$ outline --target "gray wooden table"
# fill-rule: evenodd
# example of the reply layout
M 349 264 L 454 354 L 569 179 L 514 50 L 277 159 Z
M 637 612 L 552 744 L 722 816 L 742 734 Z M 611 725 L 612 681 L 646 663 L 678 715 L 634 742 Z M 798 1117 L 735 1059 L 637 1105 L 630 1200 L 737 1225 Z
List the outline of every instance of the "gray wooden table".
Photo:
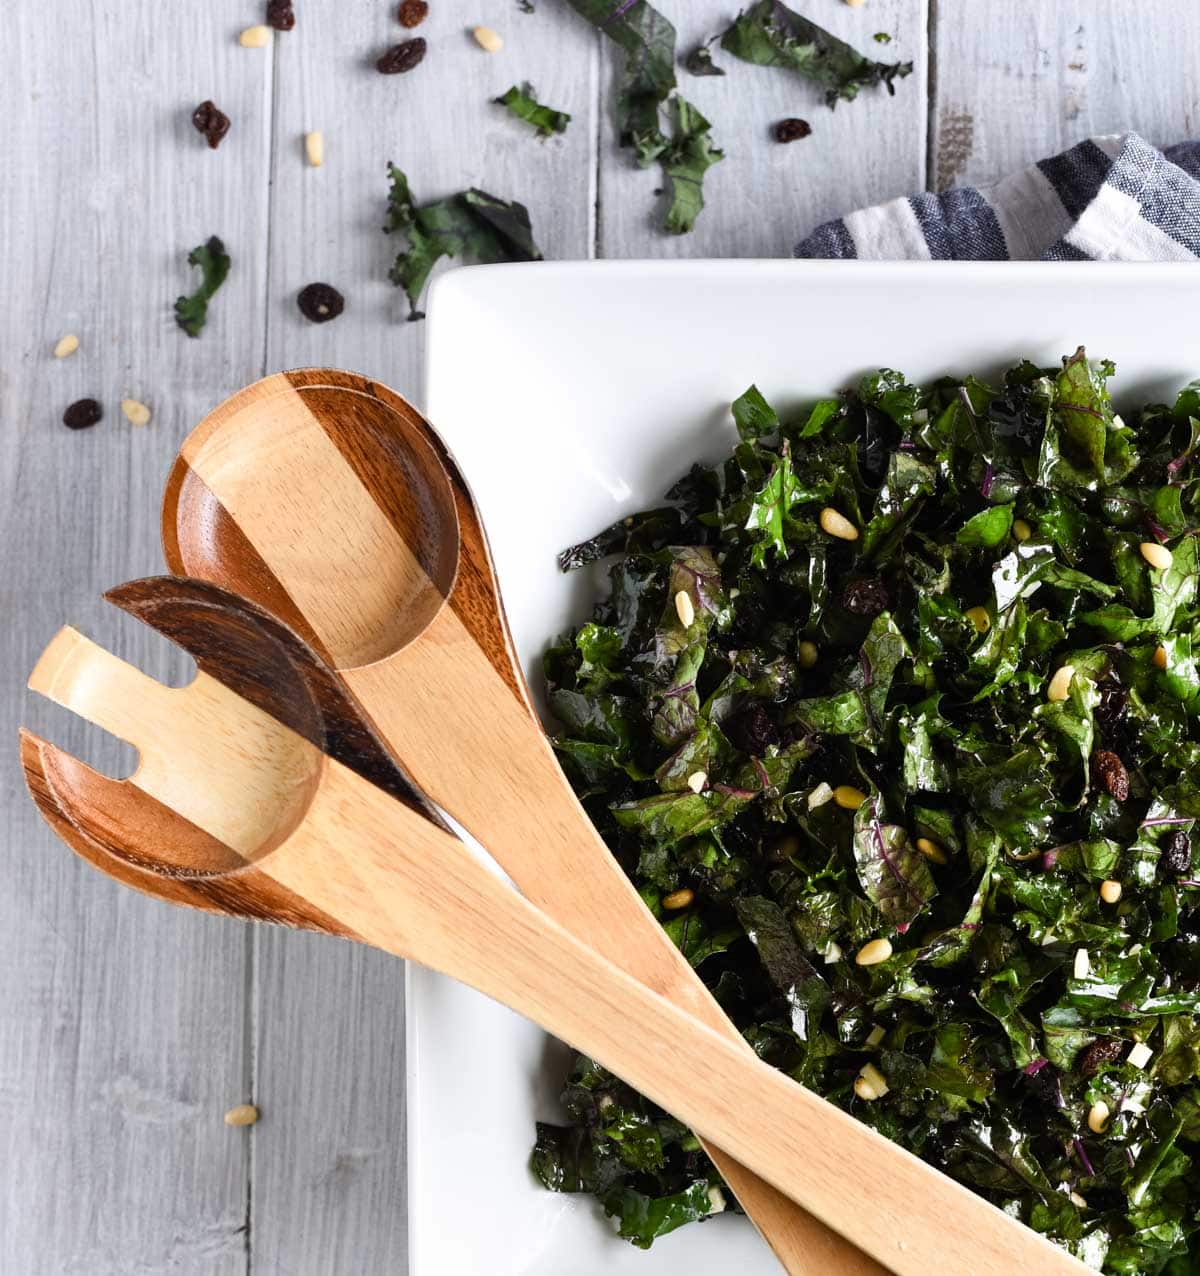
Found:
M 1200 98 L 1200 16 L 1172 0 L 874 0 L 855 10 L 835 0 L 806 0 L 797 7 L 861 45 L 916 64 L 892 100 L 874 92 L 830 115 L 812 92 L 781 73 L 743 66 L 724 79 L 685 80 L 685 91 L 711 119 L 728 158 L 711 172 L 697 233 L 671 240 L 656 232 L 655 173 L 634 171 L 612 140 L 611 53 L 560 0 L 539 0 L 532 16 L 511 0 L 431 1 L 427 62 L 412 76 L 381 78 L 369 64 L 400 35 L 390 0 L 297 0 L 299 25 L 264 49 L 239 48 L 237 32 L 262 18 L 261 0 L 9 0 L 0 98 L 0 618 L 0 1233 L 0 1273 L 402 1274 L 405 1267 L 403 988 L 397 964 L 336 942 L 189 915 L 117 888 L 57 845 L 25 798 L 13 747 L 20 719 L 115 774 L 132 753 L 23 693 L 23 677 L 57 626 L 68 619 L 145 669 L 179 683 L 189 675 L 177 652 L 97 600 L 105 585 L 160 570 L 156 502 L 170 460 L 188 428 L 217 401 L 263 373 L 301 364 L 336 364 L 368 373 L 419 399 L 423 331 L 385 280 L 393 245 L 380 233 L 388 159 L 406 169 L 419 199 L 474 185 L 527 202 L 547 258 L 782 255 L 819 220 L 896 194 L 994 177 L 1090 134 L 1134 128 L 1158 143 L 1194 135 Z M 214 232 L 224 237 L 235 263 L 204 336 L 191 342 L 172 324 L 170 304 L 188 281 L 185 251 Z M 574 117 L 566 136 L 541 145 L 488 100 L 522 78 Z M 730 18 L 733 5 L 660 0 L 686 48 Z M 316 278 L 340 286 L 348 311 L 327 327 L 305 323 L 294 306 L 297 289 Z M 209 153 L 188 122 L 193 106 L 211 95 L 235 121 L 221 150 Z M 58 423 L 64 406 L 85 394 L 103 400 L 108 418 L 93 431 L 74 435 Z M 814 136 L 786 148 L 768 140 L 769 125 L 790 114 L 812 119 Z M 222 1112 L 252 1098 L 264 1116 L 250 1131 L 226 1128 Z M 135 431 L 117 410 L 124 396 L 152 405 L 153 424 Z M 326 166 L 306 168 L 301 137 L 314 128 L 326 134 Z M 506 48 L 488 57 L 465 34 L 477 22 L 501 32 Z M 50 348 L 67 331 L 80 335 L 80 352 L 59 362 Z

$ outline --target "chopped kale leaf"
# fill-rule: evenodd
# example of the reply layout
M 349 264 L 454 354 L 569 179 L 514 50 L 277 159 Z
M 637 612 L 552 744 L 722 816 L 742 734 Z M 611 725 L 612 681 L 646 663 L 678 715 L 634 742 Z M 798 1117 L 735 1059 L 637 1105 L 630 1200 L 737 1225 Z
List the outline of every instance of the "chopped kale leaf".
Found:
M 670 937 L 759 1055 L 1105 1272 L 1157 1276 L 1200 1270 L 1200 1191 L 1191 1167 L 1200 1139 L 1200 633 L 1200 388 L 1188 385 L 1174 403 L 1118 413 L 1108 390 L 1113 368 L 1077 350 L 1054 369 L 1019 363 L 996 385 L 968 375 L 917 384 L 886 368 L 799 413 L 783 414 L 753 385 L 732 404 L 735 446 L 723 462 L 694 466 L 654 509 L 627 517 L 561 556 L 564 571 L 611 557 L 611 590 L 590 621 L 551 646 L 544 662 L 557 754 L 599 830 Z M 593 1194 L 635 1246 L 736 1205 L 690 1132 L 589 1060 L 580 1057 L 563 1090 L 563 1124 L 539 1125 L 532 1169 L 548 1189 Z M 871 1102 L 855 1094 L 854 1080 L 868 1061 L 887 1078 L 887 1093 Z M 641 81 L 658 67 L 643 40 Z M 772 5 L 769 24 L 787 24 L 787 11 Z
M 208 303 L 224 282 L 230 270 L 231 260 L 220 238 L 212 236 L 203 244 L 198 246 L 189 253 L 188 264 L 201 270 L 201 282 L 191 295 L 179 297 L 175 304 L 176 323 L 191 337 L 198 337 L 207 322 Z

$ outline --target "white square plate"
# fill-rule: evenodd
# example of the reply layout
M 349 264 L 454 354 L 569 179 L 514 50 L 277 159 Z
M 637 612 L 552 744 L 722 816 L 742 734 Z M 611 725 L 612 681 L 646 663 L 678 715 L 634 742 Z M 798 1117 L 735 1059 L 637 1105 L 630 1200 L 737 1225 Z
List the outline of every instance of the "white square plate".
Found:
M 727 404 L 752 382 L 781 407 L 852 384 L 863 371 L 889 365 L 920 381 L 945 372 L 996 371 L 1025 356 L 1050 365 L 1080 344 L 1118 363 L 1117 400 L 1166 397 L 1200 370 L 1200 327 L 1192 317 L 1199 267 L 1175 265 L 685 261 L 665 263 L 611 262 L 475 267 L 450 272 L 435 282 L 430 308 L 426 398 L 430 418 L 462 466 L 482 510 L 519 655 L 533 689 L 540 690 L 540 655 L 549 637 L 585 617 L 605 576 L 602 567 L 564 577 L 555 570 L 554 554 L 624 514 L 654 503 L 694 459 L 721 457 L 733 437 Z M 567 1055 L 533 1026 L 473 993 L 410 965 L 407 981 L 410 1276 L 666 1276 L 755 1276 L 779 1269 L 746 1220 L 728 1216 L 669 1235 L 646 1254 L 618 1240 L 593 1200 L 542 1191 L 526 1168 L 537 1118 L 560 1120 L 555 1100 Z

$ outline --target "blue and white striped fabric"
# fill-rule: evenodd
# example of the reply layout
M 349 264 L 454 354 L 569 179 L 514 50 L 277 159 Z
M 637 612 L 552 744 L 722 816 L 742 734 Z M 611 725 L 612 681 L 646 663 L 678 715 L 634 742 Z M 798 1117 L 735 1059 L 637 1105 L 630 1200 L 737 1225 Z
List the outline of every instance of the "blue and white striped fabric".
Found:
M 979 260 L 1194 260 L 1200 256 L 1200 142 L 1190 141 L 1160 151 L 1135 133 L 1089 140 L 985 188 L 959 187 L 940 194 L 919 194 L 861 210 L 822 225 L 796 247 L 794 256 L 823 258 Z

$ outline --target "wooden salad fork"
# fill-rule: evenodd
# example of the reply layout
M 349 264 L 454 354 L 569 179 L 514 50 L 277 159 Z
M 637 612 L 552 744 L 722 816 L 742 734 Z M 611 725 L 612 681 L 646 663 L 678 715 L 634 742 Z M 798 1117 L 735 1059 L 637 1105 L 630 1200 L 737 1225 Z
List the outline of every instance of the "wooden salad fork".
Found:
M 717 1033 L 586 946 L 513 889 L 435 820 L 386 760 L 339 684 L 279 621 L 210 584 L 161 577 L 122 587 L 109 596 L 187 648 L 201 671 L 184 689 L 167 688 L 68 627 L 51 641 L 30 678 L 30 687 L 125 740 L 139 751 L 137 770 L 125 781 L 107 778 L 46 741 L 23 731 L 22 758 L 31 792 L 48 821 L 83 857 L 120 880 L 172 902 L 310 928 L 366 943 L 472 984 L 593 1057 L 902 1276 L 924 1276 L 937 1261 L 991 1276 L 1022 1270 L 1062 1274 L 1087 1270 L 1065 1252 Z M 367 777 L 380 765 L 382 785 Z

